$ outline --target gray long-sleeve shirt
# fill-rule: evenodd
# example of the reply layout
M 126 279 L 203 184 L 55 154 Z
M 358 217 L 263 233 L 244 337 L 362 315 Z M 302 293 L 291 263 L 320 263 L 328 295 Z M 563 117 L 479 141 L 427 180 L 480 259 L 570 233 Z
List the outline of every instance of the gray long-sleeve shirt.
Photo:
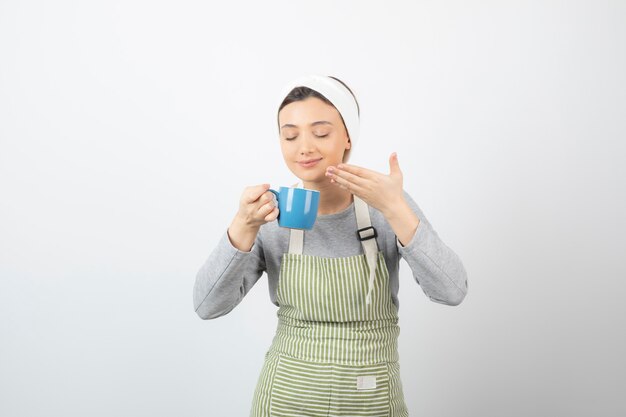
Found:
M 288 251 L 290 229 L 279 227 L 277 220 L 261 225 L 251 250 L 247 252 L 239 250 L 233 246 L 226 229 L 215 247 L 197 273 L 193 291 L 193 302 L 196 313 L 203 319 L 212 319 L 225 315 L 235 308 L 263 274 L 267 274 L 271 302 L 278 306 L 276 294 L 282 255 Z M 398 308 L 399 270 L 399 260 L 403 257 L 410 267 L 414 278 L 424 292 L 432 301 L 452 306 L 460 304 L 465 297 L 468 289 L 466 271 L 458 255 L 442 241 L 419 207 L 408 193 L 403 190 L 405 199 L 420 220 L 412 240 L 404 246 L 399 242 L 393 230 L 380 211 L 370 206 L 369 211 L 372 225 L 376 228 L 378 235 L 376 239 L 379 250 L 383 251 L 389 273 L 390 287 L 393 302 Z M 357 222 L 353 201 L 350 206 L 340 212 L 317 216 L 313 229 L 304 231 L 303 254 L 325 257 L 343 257 L 364 254 L 362 244 L 357 238 Z

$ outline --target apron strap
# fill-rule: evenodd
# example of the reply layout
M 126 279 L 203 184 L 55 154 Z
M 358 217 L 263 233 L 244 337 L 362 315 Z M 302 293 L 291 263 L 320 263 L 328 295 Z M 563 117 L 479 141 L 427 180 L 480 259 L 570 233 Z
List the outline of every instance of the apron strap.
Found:
M 354 195 L 354 200 L 358 227 L 357 234 L 358 239 L 361 241 L 370 271 L 368 290 L 366 300 L 366 304 L 370 304 L 377 262 L 378 247 L 376 241 L 377 231 L 371 224 L 368 206 L 362 199 Z
M 290 234 L 289 253 L 298 254 L 303 254 L 303 249 L 304 231 L 301 229 L 290 229 Z M 302 182 L 300 181 L 291 187 L 303 188 Z
M 290 234 L 289 253 L 296 254 L 303 254 L 303 245 L 304 231 L 300 229 L 290 229 Z
M 354 195 L 354 205 L 358 227 L 357 234 L 357 238 L 361 241 L 370 271 L 368 290 L 366 298 L 366 304 L 370 304 L 377 263 L 378 250 L 378 246 L 376 241 L 377 233 L 376 229 L 371 224 L 371 220 L 368 205 L 360 198 Z M 304 231 L 300 229 L 290 229 L 289 253 L 299 254 L 303 254 L 303 249 Z M 300 181 L 293 187 L 303 188 L 302 181 Z

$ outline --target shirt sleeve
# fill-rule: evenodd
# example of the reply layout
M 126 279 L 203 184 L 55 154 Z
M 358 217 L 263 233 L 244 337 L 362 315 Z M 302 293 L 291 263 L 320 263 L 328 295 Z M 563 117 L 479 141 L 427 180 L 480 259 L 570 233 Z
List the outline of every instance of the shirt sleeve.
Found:
M 247 252 L 241 251 L 232 245 L 227 228 L 218 243 L 197 273 L 193 290 L 193 300 L 195 312 L 204 320 L 216 318 L 227 314 L 237 306 L 266 270 L 266 266 L 261 237 L 261 228 L 258 233 L 251 249 Z
M 404 258 L 411 268 L 414 278 L 428 297 L 434 302 L 454 306 L 462 302 L 468 292 L 467 274 L 463 264 L 458 255 L 442 241 L 422 211 L 417 204 L 405 190 L 404 193 L 405 199 L 420 220 L 413 238 L 404 247 L 396 237 L 396 244 L 400 257 Z

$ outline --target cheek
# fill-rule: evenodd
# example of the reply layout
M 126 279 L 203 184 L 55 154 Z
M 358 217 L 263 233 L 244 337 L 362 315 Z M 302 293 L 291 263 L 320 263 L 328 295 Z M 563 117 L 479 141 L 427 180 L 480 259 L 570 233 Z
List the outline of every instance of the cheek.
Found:
M 297 153 L 297 149 L 293 146 L 290 146 L 290 143 L 286 141 L 282 141 L 284 142 L 281 142 L 281 150 L 283 157 L 286 162 L 290 162 L 294 159 L 294 155 Z
M 345 143 L 341 140 L 337 140 L 333 142 L 333 151 L 336 153 L 342 153 L 345 147 Z

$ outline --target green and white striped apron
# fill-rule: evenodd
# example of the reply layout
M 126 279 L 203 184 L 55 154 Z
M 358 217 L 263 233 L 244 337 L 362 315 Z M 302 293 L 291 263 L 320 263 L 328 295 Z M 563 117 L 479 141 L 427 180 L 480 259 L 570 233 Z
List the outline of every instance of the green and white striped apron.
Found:
M 279 304 L 277 331 L 265 359 L 253 397 L 250 417 L 311 416 L 408 417 L 401 384 L 397 342 L 399 331 L 397 309 L 392 300 L 389 288 L 389 277 L 383 253 L 376 248 L 376 266 L 371 287 L 370 302 L 366 303 L 370 270 L 365 254 L 346 257 L 329 258 L 302 254 L 303 230 L 291 229 L 289 252 L 282 255 L 276 298 Z M 369 224 L 369 213 L 366 203 L 354 196 L 357 214 L 360 224 Z

